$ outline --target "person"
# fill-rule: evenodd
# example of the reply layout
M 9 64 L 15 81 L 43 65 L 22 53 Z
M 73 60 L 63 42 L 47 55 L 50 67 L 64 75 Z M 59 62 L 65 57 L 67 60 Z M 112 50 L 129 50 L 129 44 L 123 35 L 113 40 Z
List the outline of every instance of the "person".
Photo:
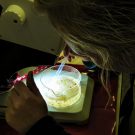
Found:
M 102 69 L 101 79 L 104 87 L 108 88 L 107 83 L 108 79 L 107 78 L 109 71 L 118 72 L 122 74 L 121 87 L 121 105 L 119 119 L 119 123 L 117 120 L 115 125 L 119 125 L 118 135 L 135 135 L 135 109 L 134 104 L 135 96 L 133 88 L 135 68 L 135 4 L 135 0 L 101 0 L 103 1 L 97 0 L 34 0 L 35 7 L 42 15 L 46 12 L 48 16 L 55 29 L 57 30 L 59 34 L 64 40 L 70 49 L 75 53 L 92 62 L 97 66 Z M 51 135 L 55 134 L 64 135 L 68 134 L 60 125 L 56 123 L 54 119 L 48 115 L 46 104 L 43 100 L 39 94 L 32 91 L 38 91 L 35 85 L 31 78 L 32 78 L 32 73 L 29 73 L 27 81 L 27 86 L 20 82 L 21 83 L 16 84 L 12 93 L 9 99 L 9 104 L 6 113 L 6 119 L 10 126 L 18 131 L 24 134 L 29 135 L 46 134 Z
M 26 81 L 27 87 L 23 82 L 19 82 L 15 84 L 11 94 L 9 97 L 8 102 L 8 107 L 6 111 L 6 119 L 9 124 L 12 127 L 22 134 L 32 135 L 36 135 L 40 134 L 40 135 L 44 134 L 49 135 L 53 135 L 57 133 L 60 135 L 69 135 L 69 134 L 65 132 L 63 128 L 58 124 L 57 123 L 53 118 L 48 115 L 48 111 L 47 106 L 45 102 L 41 96 L 39 91 L 35 84 L 32 71 L 31 70 L 28 74 L 27 81 L 27 83 Z M 38 120 L 38 123 L 37 124 L 33 126 L 33 124 L 37 122 Z M 45 134 L 44 132 L 45 129 Z

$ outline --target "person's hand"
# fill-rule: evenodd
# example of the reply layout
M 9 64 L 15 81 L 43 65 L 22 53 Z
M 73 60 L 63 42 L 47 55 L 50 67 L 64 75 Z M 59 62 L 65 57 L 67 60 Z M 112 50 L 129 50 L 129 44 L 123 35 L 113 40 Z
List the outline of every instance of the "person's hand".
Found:
M 27 82 L 27 86 L 22 82 L 20 82 L 16 84 L 15 85 L 8 100 L 8 106 L 5 114 L 7 123 L 13 128 L 19 132 L 24 134 L 25 133 L 39 120 L 48 114 L 47 106 L 45 102 L 41 96 L 37 87 L 36 86 L 34 81 L 32 72 L 30 72 L 28 73 Z

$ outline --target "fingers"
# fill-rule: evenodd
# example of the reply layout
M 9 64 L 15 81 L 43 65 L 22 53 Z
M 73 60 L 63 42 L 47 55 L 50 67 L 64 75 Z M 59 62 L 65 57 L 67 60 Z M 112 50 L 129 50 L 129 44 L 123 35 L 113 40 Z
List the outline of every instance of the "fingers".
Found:
M 20 94 L 15 90 L 15 89 L 14 87 L 11 92 L 11 94 L 8 99 L 7 106 L 8 104 L 8 109 L 15 108 L 18 106 L 19 102 L 17 101 L 22 100 L 22 97 L 18 95 Z
M 47 106 L 43 99 L 42 98 L 37 96 L 31 92 L 27 86 L 22 82 L 18 82 L 20 83 L 15 84 L 13 90 L 12 88 L 11 94 L 8 99 L 8 105 L 6 109 L 5 116 L 7 123 L 13 128 L 19 132 L 23 134 L 27 132 L 31 126 L 43 117 L 47 115 L 48 113 Z
M 13 88 L 9 97 L 7 101 L 7 108 L 5 112 L 5 114 L 6 120 L 10 120 L 10 116 L 15 114 L 15 110 L 17 110 L 17 109 L 20 105 L 20 101 L 23 101 L 23 99 L 20 95 L 19 97 L 19 93 L 15 90 L 17 89 Z
M 23 98 L 28 98 L 28 97 L 33 95 L 33 94 L 29 89 L 24 83 L 20 81 L 21 82 L 16 83 L 14 86 L 15 92 L 16 90 L 17 95 Z
M 26 84 L 29 89 L 30 91 L 31 89 L 31 93 L 32 92 L 36 95 L 40 95 L 39 89 L 37 87 L 34 81 L 33 74 L 31 70 L 28 74 L 26 82 Z
M 41 96 L 39 90 L 36 85 L 34 81 L 33 74 L 31 70 L 28 74 L 26 82 L 27 86 L 22 82 L 21 81 L 15 84 L 14 87 L 15 90 L 17 95 L 21 96 L 22 98 L 26 98 L 25 99 L 30 97 L 31 96 Z

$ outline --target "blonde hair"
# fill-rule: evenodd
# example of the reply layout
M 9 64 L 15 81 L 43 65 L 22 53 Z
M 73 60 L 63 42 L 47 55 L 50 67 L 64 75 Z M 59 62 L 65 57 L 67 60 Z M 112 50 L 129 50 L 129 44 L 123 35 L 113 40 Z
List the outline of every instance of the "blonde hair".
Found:
M 106 89 L 108 88 L 107 83 L 107 79 L 103 79 L 104 74 L 107 78 L 108 74 L 103 70 L 109 69 L 120 72 L 135 72 L 135 14 L 135 0 L 119 0 L 115 1 L 111 0 L 102 0 L 104 1 L 96 0 L 35 0 L 37 4 L 36 5 L 41 9 L 47 13 L 52 23 L 57 30 L 63 38 L 74 45 L 78 50 L 82 50 L 86 54 L 83 54 L 89 56 L 92 61 L 103 69 L 102 73 L 101 78 L 103 84 Z

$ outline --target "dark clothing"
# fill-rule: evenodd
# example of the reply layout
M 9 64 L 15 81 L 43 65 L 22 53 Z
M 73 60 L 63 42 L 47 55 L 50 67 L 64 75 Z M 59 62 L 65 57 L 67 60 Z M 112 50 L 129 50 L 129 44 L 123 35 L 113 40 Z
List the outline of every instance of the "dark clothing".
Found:
M 51 116 L 47 116 L 43 118 L 36 123 L 26 134 L 27 135 L 71 135 L 65 131 L 63 127 L 61 127 Z
M 120 100 L 119 108 L 117 105 L 117 114 L 116 112 L 117 116 L 119 114 L 119 118 L 116 119 L 116 124 L 120 124 L 117 127 L 118 131 L 118 134 L 115 135 L 135 135 L 135 81 L 134 83 L 135 78 L 135 74 L 123 73 L 122 76 L 122 80 L 120 81 L 122 85 L 120 94 L 120 98 L 116 100 Z M 118 112 L 119 110 L 119 113 Z
M 130 86 L 122 102 L 120 110 L 120 117 L 119 115 L 120 119 L 119 131 L 119 135 L 125 135 L 129 133 L 129 121 L 133 108 L 134 103 L 133 102 L 133 92 L 134 78 L 135 78 L 134 75 L 130 75 Z

